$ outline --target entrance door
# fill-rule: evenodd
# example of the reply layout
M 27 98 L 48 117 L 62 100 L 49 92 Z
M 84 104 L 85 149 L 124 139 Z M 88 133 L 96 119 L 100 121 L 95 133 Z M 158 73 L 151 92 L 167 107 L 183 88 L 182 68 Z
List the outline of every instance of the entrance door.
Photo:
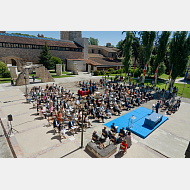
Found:
M 12 66 L 17 66 L 16 61 L 13 59 L 11 59 Z

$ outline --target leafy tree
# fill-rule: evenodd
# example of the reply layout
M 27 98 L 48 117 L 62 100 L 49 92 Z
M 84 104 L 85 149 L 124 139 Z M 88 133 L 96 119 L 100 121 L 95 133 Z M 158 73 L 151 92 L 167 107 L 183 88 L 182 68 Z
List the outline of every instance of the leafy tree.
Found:
M 145 65 L 147 63 L 149 63 L 151 56 L 154 46 L 154 41 L 156 36 L 156 32 L 154 31 L 143 31 L 142 34 L 142 43 L 144 47 L 144 61 Z
M 33 37 L 37 37 L 34 35 L 25 34 L 17 33 L 12 33 L 10 34 L 19 35 L 28 36 Z
M 40 52 L 39 61 L 40 64 L 44 64 L 42 65 L 44 66 L 49 70 L 53 68 L 52 58 L 51 60 L 52 56 L 52 55 L 53 54 L 49 53 L 49 49 L 46 42 L 45 41 L 45 46 L 43 46 L 43 50 Z
M 148 63 L 147 64 L 148 66 L 148 64 L 150 60 L 151 56 L 154 46 L 154 41 L 156 36 L 156 32 L 154 31 L 143 31 L 142 34 L 142 43 L 144 47 L 144 64 Z M 143 78 L 142 82 L 144 83 L 144 80 L 145 78 L 143 74 Z M 147 66 L 147 71 L 149 67 Z
M 164 62 L 161 62 L 158 68 L 158 76 L 160 76 L 165 73 L 166 67 Z
M 126 79 L 126 73 L 129 73 L 131 64 L 132 62 L 132 58 L 131 60 L 132 54 L 132 45 L 134 36 L 133 33 L 132 34 L 129 30 L 128 32 L 127 30 L 126 35 L 123 52 L 124 56 L 124 59 L 122 61 L 123 64 L 125 69 L 125 81 Z
M 159 77 L 161 73 L 162 75 L 164 70 L 165 73 L 166 67 L 164 67 L 163 62 L 165 58 L 167 52 L 167 48 L 169 39 L 169 37 L 171 33 L 170 31 L 163 31 L 160 37 L 157 41 L 158 41 L 157 44 L 157 49 L 156 47 L 157 51 L 156 50 L 157 54 L 155 58 L 153 70 L 155 73 L 157 66 L 161 63 L 163 64 L 161 65 L 159 66 L 158 71 L 158 75 Z M 157 82 L 157 77 L 156 80 Z
M 119 49 L 118 53 L 118 57 L 122 57 L 123 55 L 124 41 L 125 40 L 121 40 L 117 43 L 116 48 Z
M 91 45 L 98 45 L 98 41 L 99 43 L 98 39 L 97 39 L 90 37 L 88 42 L 90 46 Z
M 55 70 L 56 73 L 56 64 L 62 64 L 62 62 L 60 58 L 56 57 L 52 57 L 51 59 L 52 61 L 52 65 Z
M 178 31 L 173 34 L 173 37 L 170 43 L 170 53 L 169 51 L 170 59 L 170 71 L 172 66 L 173 66 L 172 74 L 171 77 L 171 81 L 170 86 L 173 86 L 174 83 L 176 78 L 181 75 L 184 74 L 187 68 L 190 52 L 190 33 L 187 38 L 188 31 Z
M 136 36 L 133 40 L 132 47 L 132 55 L 133 55 L 135 59 L 135 63 L 139 57 L 139 53 L 140 43 L 138 38 Z

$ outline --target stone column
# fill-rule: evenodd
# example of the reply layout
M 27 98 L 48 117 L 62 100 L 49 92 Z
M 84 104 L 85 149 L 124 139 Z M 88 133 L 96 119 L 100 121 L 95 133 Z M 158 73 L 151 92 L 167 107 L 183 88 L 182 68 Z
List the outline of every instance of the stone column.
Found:
M 39 68 L 40 70 L 41 82 L 44 83 L 46 82 L 45 73 L 45 67 L 43 66 Z
M 11 66 L 9 67 L 10 73 L 12 78 L 16 79 L 18 76 L 17 66 Z
M 58 76 L 62 76 L 62 64 L 56 64 L 56 75 Z
M 88 72 L 90 75 L 91 71 L 91 65 L 88 65 Z
M 36 74 L 36 78 L 40 78 L 40 68 L 38 67 L 35 68 Z
M 63 72 L 65 72 L 65 64 L 63 64 Z
M 74 75 L 78 75 L 78 64 L 77 63 L 73 63 L 73 73 Z
M 94 66 L 94 71 L 98 69 L 96 68 L 98 67 Z

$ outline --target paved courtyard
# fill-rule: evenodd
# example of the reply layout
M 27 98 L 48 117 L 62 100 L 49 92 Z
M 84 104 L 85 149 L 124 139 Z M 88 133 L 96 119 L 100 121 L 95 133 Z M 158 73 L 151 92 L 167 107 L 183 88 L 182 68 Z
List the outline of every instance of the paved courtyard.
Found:
M 36 109 L 33 109 L 32 104 L 25 103 L 25 98 L 23 94 L 25 90 L 25 86 L 15 86 L 13 87 L 9 84 L 0 84 L 0 118 L 5 129 L 9 124 L 7 120 L 7 115 L 12 114 L 13 118 L 12 124 L 15 130 L 19 131 L 19 133 L 14 132 L 8 140 L 8 142 L 4 135 L 2 126 L 0 122 L 0 144 L 1 148 L 0 153 L 0 157 L 12 157 L 11 148 L 16 155 L 16 157 L 37 158 L 93 158 L 94 156 L 84 149 L 86 148 L 80 149 L 81 136 L 81 132 L 73 136 L 68 132 L 66 132 L 66 139 L 60 139 L 59 135 L 54 133 L 53 127 L 48 125 L 46 118 L 41 120 L 37 114 Z M 133 144 L 127 151 L 127 153 L 121 158 L 183 158 L 190 139 L 190 120 L 189 116 L 190 110 L 190 103 L 189 99 L 182 98 L 182 103 L 179 110 L 174 114 L 166 116 L 170 118 L 154 131 L 145 139 L 143 139 L 133 134 Z M 59 84 L 75 93 L 76 93 L 78 89 L 75 85 L 74 81 L 85 80 L 97 80 L 102 77 L 95 77 L 85 73 L 79 73 L 77 77 L 62 78 L 54 79 L 56 80 L 55 84 Z M 103 123 L 92 120 L 93 126 L 84 132 L 84 148 L 91 139 L 93 131 L 96 130 L 101 137 L 101 131 L 105 124 Z M 144 107 L 151 109 L 153 103 L 155 103 L 155 99 L 141 105 Z M 109 158 L 118 158 L 122 156 L 117 152 Z M 29 89 L 34 85 L 46 86 L 39 82 L 34 84 L 29 84 Z M 105 123 L 119 117 L 114 115 L 113 115 L 111 119 L 105 119 Z M 123 111 L 121 115 L 128 113 L 130 111 Z M 166 115 L 163 111 L 159 113 Z M 135 108 L 131 110 L 137 109 Z

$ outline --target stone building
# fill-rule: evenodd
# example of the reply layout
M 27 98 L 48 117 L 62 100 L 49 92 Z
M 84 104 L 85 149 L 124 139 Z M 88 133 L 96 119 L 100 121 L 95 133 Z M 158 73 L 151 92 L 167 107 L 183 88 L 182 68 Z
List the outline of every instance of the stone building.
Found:
M 41 52 L 45 43 L 46 42 L 50 49 L 50 53 L 52 53 L 52 55 L 61 59 L 63 63 L 67 64 L 67 59 L 88 59 L 88 39 L 86 38 L 81 38 L 81 32 L 75 32 L 71 33 L 71 34 L 67 40 L 62 39 L 62 40 L 44 38 L 42 37 L 34 37 L 19 35 L 8 34 L 3 31 L 1 31 L 0 36 L 0 61 L 2 61 L 8 66 L 6 67 L 13 66 L 17 66 L 18 71 L 20 71 L 22 65 L 23 67 L 26 62 L 33 62 L 33 64 L 37 64 L 39 59 L 40 52 Z M 78 62 L 78 64 L 83 64 L 83 62 Z M 73 42 L 72 40 L 68 39 L 73 39 Z

